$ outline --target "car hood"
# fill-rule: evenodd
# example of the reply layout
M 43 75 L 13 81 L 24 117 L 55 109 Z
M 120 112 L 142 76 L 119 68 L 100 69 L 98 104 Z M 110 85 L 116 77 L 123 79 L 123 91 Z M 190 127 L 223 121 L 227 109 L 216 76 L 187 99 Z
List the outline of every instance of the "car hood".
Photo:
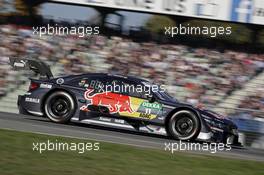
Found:
M 221 122 L 233 128 L 237 128 L 237 126 L 235 125 L 231 119 L 226 116 L 224 116 L 211 110 L 207 109 L 199 109 L 198 107 L 198 110 L 200 113 L 202 117 L 210 118 L 211 119 L 216 121 Z
M 232 120 L 227 117 L 220 114 L 211 110 L 204 108 L 196 107 L 192 105 L 187 103 L 183 103 L 178 101 L 174 101 L 170 100 L 172 101 L 163 101 L 162 103 L 166 105 L 172 106 L 176 108 L 179 107 L 188 107 L 195 110 L 203 117 L 209 118 L 216 121 L 221 122 L 232 127 L 233 128 L 237 128 L 235 124 L 234 124 Z

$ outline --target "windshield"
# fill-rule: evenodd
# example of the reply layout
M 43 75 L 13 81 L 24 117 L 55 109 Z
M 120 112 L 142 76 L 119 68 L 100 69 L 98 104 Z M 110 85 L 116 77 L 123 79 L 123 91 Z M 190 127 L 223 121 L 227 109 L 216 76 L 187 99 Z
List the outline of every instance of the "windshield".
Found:
M 169 100 L 178 101 L 173 97 L 166 91 L 158 91 L 153 93 L 156 94 L 158 97 L 159 98 L 163 100 Z
M 178 101 L 168 93 L 165 88 L 164 85 L 161 86 L 157 84 L 148 82 L 149 81 L 147 81 L 143 82 L 144 85 L 150 88 L 151 92 L 155 94 L 159 99 L 164 100 L 169 100 Z

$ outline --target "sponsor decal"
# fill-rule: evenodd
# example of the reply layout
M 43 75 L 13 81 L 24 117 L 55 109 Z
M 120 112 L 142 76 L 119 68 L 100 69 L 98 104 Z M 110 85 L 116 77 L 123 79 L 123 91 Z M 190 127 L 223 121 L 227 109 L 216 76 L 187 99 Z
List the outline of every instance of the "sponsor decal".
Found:
M 264 7 L 257 7 L 254 11 L 254 16 L 263 17 L 264 17 Z
M 161 104 L 157 103 L 150 103 L 147 101 L 143 101 L 145 102 L 142 102 L 139 108 L 139 111 L 143 113 L 140 114 L 140 117 L 145 118 L 151 119 L 156 118 L 156 117 L 161 110 L 162 106 Z
M 94 89 L 98 91 L 96 92 L 104 92 L 103 86 L 104 86 L 102 82 L 98 80 L 92 80 L 89 82 L 88 83 L 86 79 L 84 79 L 79 83 L 79 87 L 80 86 L 84 87 L 88 89 Z
M 263 25 L 264 19 L 263 21 L 264 13 L 264 1 L 262 0 L 233 0 L 232 2 L 230 18 L 231 18 L 231 21 L 248 23 L 252 23 L 259 24 Z
M 219 8 L 219 4 L 216 3 L 216 0 L 201 0 L 199 1 L 195 4 L 196 8 L 196 15 L 199 16 L 205 16 L 212 17 L 217 16 Z
M 52 85 L 43 83 L 41 85 L 40 83 L 40 88 L 42 88 L 51 89 L 52 87 Z
M 104 117 L 100 117 L 99 120 L 109 122 L 111 122 L 111 118 Z
M 86 81 L 87 80 L 81 80 L 81 82 L 79 82 L 79 86 L 82 87 L 85 85 Z
M 262 0 L 255 0 L 254 3 L 253 18 L 253 23 L 264 25 L 264 1 Z
M 86 84 L 89 85 L 87 87 L 91 89 L 95 89 L 99 91 L 100 92 L 104 92 L 103 87 L 103 83 L 101 81 L 97 80 L 91 80 L 90 84 Z
M 101 81 L 97 80 L 91 80 L 89 83 L 87 79 L 83 79 L 77 84 L 81 87 L 85 87 L 86 88 L 98 90 L 98 92 L 102 92 L 104 91 L 103 88 L 103 83 Z
M 139 117 L 142 118 L 152 119 L 151 118 L 151 114 L 145 113 L 140 113 Z
M 243 22 L 250 23 L 252 19 L 251 20 L 254 6 L 253 8 L 253 0 L 233 0 L 231 15 L 231 20 L 234 21 L 239 22 Z
M 120 112 L 125 112 L 132 113 L 134 112 L 131 106 L 130 97 L 125 95 L 118 94 L 110 92 L 105 92 L 92 94 L 94 91 L 94 89 L 87 89 L 84 94 L 84 98 L 88 101 L 89 101 L 89 104 L 80 108 L 80 110 L 87 111 L 88 111 L 87 109 L 89 105 L 102 106 L 104 106 L 108 108 L 110 113 L 112 114 Z
M 114 122 L 117 123 L 124 124 L 126 122 L 124 120 L 120 119 L 114 119 Z
M 162 120 L 162 121 L 166 118 L 164 116 L 160 116 L 159 118 L 158 116 L 158 120 Z
M 108 108 L 110 114 L 117 114 L 121 116 L 131 117 L 136 118 L 141 118 L 151 120 L 157 117 L 160 112 L 162 108 L 162 105 L 158 103 L 149 103 L 149 102 L 145 100 L 116 93 L 110 92 L 96 92 L 95 93 L 96 89 L 87 89 L 84 94 L 84 97 L 87 102 L 87 104 L 82 106 L 80 110 L 85 112 L 89 112 L 88 107 L 93 105 L 94 106 L 103 106 Z M 113 122 L 121 124 L 125 124 L 123 120 L 118 121 L 118 120 L 113 121 Z
M 156 109 L 160 110 L 162 108 L 161 105 L 162 104 L 156 103 L 150 103 L 146 101 L 145 100 L 142 104 L 143 107 L 152 109 Z
M 31 98 L 27 97 L 25 99 L 26 102 L 37 103 L 41 102 L 40 101 L 40 99 L 35 98 Z

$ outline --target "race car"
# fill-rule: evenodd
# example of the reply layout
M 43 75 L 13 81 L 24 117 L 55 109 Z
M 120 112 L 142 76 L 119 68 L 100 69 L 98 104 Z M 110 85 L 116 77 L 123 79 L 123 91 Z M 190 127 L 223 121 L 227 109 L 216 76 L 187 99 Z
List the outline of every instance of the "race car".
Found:
M 224 143 L 238 145 L 238 127 L 228 118 L 211 111 L 180 102 L 171 96 L 160 86 L 141 78 L 103 73 L 90 73 L 57 77 L 54 77 L 49 67 L 43 62 L 38 60 L 30 59 L 10 58 L 10 64 L 15 69 L 25 69 L 32 70 L 39 75 L 39 78 L 30 78 L 30 85 L 28 91 L 23 95 L 19 95 L 17 102 L 20 114 L 48 117 L 52 121 L 58 123 L 64 123 L 73 122 L 110 127 L 135 131 L 169 136 L 175 139 L 186 141 L 198 141 Z

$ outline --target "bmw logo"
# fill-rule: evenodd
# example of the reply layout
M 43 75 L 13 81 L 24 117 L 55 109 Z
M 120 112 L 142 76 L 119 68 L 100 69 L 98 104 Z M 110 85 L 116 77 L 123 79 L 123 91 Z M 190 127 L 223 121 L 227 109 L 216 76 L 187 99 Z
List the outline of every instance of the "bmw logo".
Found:
M 62 78 L 60 78 L 56 80 L 56 83 L 59 84 L 63 84 L 64 83 L 64 79 Z

